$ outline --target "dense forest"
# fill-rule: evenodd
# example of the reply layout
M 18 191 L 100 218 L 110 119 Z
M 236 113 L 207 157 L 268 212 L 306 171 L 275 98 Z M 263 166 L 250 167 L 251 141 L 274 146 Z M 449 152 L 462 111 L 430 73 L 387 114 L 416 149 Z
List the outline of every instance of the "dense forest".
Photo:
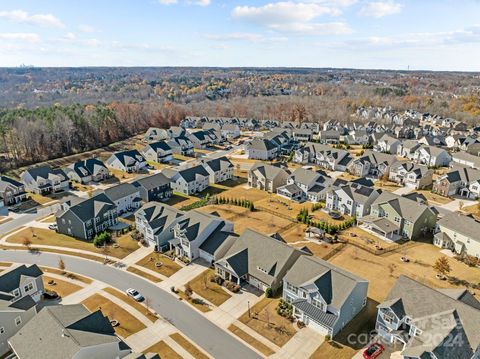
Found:
M 330 119 L 353 121 L 352 115 L 359 106 L 390 107 L 401 112 L 409 108 L 477 124 L 480 116 L 480 75 L 471 73 L 431 72 L 406 72 L 340 69 L 222 68 L 34 68 L 0 68 L 0 155 L 0 170 L 99 147 L 145 131 L 150 126 L 167 127 L 176 123 L 186 115 L 199 116 L 227 116 L 307 121 L 324 121 Z

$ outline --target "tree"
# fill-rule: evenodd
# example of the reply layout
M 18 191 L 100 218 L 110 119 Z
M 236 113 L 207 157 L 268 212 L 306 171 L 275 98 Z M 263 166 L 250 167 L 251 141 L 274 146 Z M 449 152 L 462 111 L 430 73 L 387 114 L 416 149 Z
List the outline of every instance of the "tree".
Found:
M 32 244 L 31 240 L 27 237 L 25 237 L 22 242 L 22 243 L 27 249 L 31 249 L 30 248 Z
M 96 247 L 100 247 L 105 245 L 105 244 L 110 242 L 112 237 L 111 238 L 111 234 L 108 232 L 102 232 L 97 234 L 96 234 L 94 238 L 93 243 Z
M 63 272 L 65 272 L 66 266 L 62 258 L 60 258 L 58 262 L 58 268 Z
M 438 273 L 444 275 L 444 276 L 451 272 L 451 268 L 447 257 L 445 256 L 441 256 L 443 257 L 438 258 L 435 263 L 433 267 Z

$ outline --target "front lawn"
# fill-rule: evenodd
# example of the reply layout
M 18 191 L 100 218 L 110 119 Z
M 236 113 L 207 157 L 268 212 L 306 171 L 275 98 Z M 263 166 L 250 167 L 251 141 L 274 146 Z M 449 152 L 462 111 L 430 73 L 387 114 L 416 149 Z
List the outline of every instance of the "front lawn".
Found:
M 274 351 L 267 346 L 250 335 L 233 324 L 227 329 L 244 341 L 259 351 L 264 355 L 268 357 L 269 356 L 275 353 Z
M 142 259 L 138 262 L 136 264 L 163 275 L 169 277 L 174 274 L 183 267 L 179 265 L 179 264 L 164 255 L 157 253 L 153 253 L 148 255 Z M 161 266 L 157 266 L 158 263 Z
M 44 283 L 45 290 L 52 291 L 56 292 L 60 297 L 65 297 L 75 292 L 79 291 L 82 287 L 72 283 L 43 275 L 43 285 Z M 52 280 L 53 284 L 49 284 Z
M 276 309 L 279 303 L 279 299 L 275 298 L 264 298 L 250 309 L 250 318 L 248 311 L 239 318 L 240 321 L 261 335 L 280 347 L 284 345 L 296 334 L 296 330 L 293 324 L 287 319 L 277 314 Z
M 195 293 L 217 306 L 219 306 L 229 299 L 232 296 L 226 292 L 226 290 L 216 283 L 209 280 L 215 275 L 214 269 L 207 269 L 192 280 L 188 284 Z
M 154 322 L 158 320 L 158 317 L 153 314 L 146 306 L 148 302 L 148 298 L 145 299 L 144 304 L 138 302 L 124 293 L 115 289 L 111 287 L 107 287 L 102 290 L 116 297 L 137 310 L 138 311 L 146 316 L 150 321 Z
M 28 240 L 33 246 L 36 245 L 55 246 L 88 251 L 100 254 L 105 254 L 103 248 L 98 248 L 93 245 L 93 243 L 73 238 L 56 232 L 52 230 L 36 228 L 30 227 L 32 228 L 26 228 L 8 238 L 7 242 L 12 243 L 23 244 Z M 108 255 L 118 258 L 123 258 L 130 254 L 134 251 L 139 248 L 138 242 L 132 239 L 128 233 L 115 239 L 115 241 L 118 247 L 113 245 L 107 246 L 108 251 Z M 70 254 L 75 255 L 75 251 Z
M 118 321 L 119 325 L 113 328 L 119 337 L 125 338 L 146 328 L 144 324 L 124 309 L 99 294 L 95 294 L 81 302 L 91 311 L 101 310 L 103 314 L 109 318 L 109 320 L 114 320 Z
M 175 333 L 170 335 L 170 337 L 188 352 L 195 358 L 198 359 L 208 359 L 210 358 L 201 351 L 193 344 L 182 335 L 179 333 Z
M 150 353 L 155 353 L 159 355 L 161 359 L 182 359 L 182 357 L 163 341 L 160 341 L 155 344 L 144 351 L 145 354 Z

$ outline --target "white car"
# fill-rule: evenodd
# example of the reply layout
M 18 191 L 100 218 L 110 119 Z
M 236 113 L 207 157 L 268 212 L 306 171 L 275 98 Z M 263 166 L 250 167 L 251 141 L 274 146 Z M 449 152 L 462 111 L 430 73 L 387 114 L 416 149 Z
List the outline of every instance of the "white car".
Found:
M 133 298 L 135 301 L 140 302 L 144 300 L 144 297 L 136 290 L 132 288 L 130 288 L 126 290 L 127 295 Z

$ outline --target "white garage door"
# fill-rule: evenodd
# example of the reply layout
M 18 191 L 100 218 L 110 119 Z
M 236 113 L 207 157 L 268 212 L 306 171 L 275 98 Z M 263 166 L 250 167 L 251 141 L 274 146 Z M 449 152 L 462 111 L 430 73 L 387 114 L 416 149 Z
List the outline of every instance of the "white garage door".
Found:
M 267 287 L 268 286 L 264 285 L 265 284 L 259 281 L 255 278 L 253 277 L 249 277 L 249 283 L 253 286 L 263 291 L 265 291 Z
M 321 334 L 322 335 L 328 335 L 329 333 L 329 329 L 317 322 L 311 319 L 312 318 L 305 317 L 305 324 L 306 324 L 311 328 L 315 330 Z

